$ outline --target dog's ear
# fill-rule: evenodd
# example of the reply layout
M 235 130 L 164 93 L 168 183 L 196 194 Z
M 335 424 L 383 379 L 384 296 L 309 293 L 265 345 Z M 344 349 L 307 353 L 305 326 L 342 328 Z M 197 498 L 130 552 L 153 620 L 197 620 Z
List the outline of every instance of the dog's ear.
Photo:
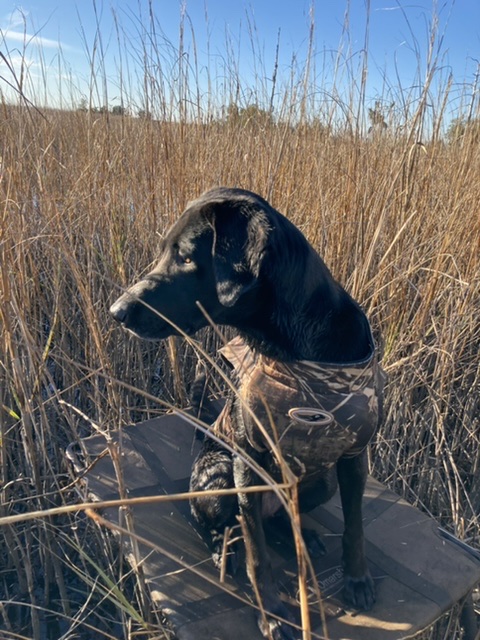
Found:
M 225 306 L 232 307 L 244 293 L 250 290 L 256 285 L 268 238 L 269 226 L 267 215 L 261 208 L 251 204 L 225 204 L 214 206 L 211 219 L 214 230 L 213 259 L 214 274 L 219 301 Z

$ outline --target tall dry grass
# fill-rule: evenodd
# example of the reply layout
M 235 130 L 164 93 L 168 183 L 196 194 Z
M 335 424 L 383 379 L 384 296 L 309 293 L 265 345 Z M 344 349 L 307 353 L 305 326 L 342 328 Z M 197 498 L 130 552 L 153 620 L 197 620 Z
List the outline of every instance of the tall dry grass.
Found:
M 385 422 L 372 448 L 371 471 L 379 479 L 435 517 L 446 529 L 479 548 L 480 476 L 480 372 L 478 355 L 480 344 L 480 148 L 474 136 L 448 143 L 441 134 L 451 85 L 443 85 L 433 120 L 427 98 L 437 71 L 433 61 L 420 95 L 410 102 L 408 94 L 383 131 L 365 135 L 366 97 L 352 76 L 348 99 L 319 102 L 316 114 L 311 111 L 310 59 L 298 79 L 293 73 L 278 90 L 273 118 L 255 109 L 225 118 L 200 95 L 200 84 L 186 62 L 177 88 L 165 59 L 155 67 L 161 47 L 144 48 L 144 106 L 159 117 L 143 118 L 76 111 L 59 111 L 1 104 L 0 118 L 2 177 L 0 188 L 0 506 L 2 516 L 71 503 L 76 499 L 64 454 L 67 444 L 92 432 L 91 421 L 108 430 L 155 415 L 163 406 L 142 396 L 143 390 L 168 403 L 185 406 L 196 361 L 194 352 L 180 341 L 147 345 L 126 336 L 109 318 L 107 309 L 120 290 L 154 261 L 159 237 L 181 212 L 188 200 L 214 185 L 240 186 L 261 193 L 298 225 L 323 256 L 336 277 L 363 303 L 381 340 L 388 379 Z M 116 555 L 117 549 L 83 515 L 55 517 L 0 527 L 0 628 L 4 637 L 63 638 L 160 637 L 164 622 L 147 616 L 139 585 Z M 227 105 L 240 99 L 234 89 L 240 80 L 233 60 L 220 88 L 212 70 L 209 81 Z M 457 621 L 446 630 L 440 626 L 427 635 L 432 639 L 461 637 Z M 215 338 L 206 330 L 200 338 L 210 351 L 215 347 Z M 259 82 L 257 101 L 271 102 Z M 151 24 L 141 42 L 155 42 Z

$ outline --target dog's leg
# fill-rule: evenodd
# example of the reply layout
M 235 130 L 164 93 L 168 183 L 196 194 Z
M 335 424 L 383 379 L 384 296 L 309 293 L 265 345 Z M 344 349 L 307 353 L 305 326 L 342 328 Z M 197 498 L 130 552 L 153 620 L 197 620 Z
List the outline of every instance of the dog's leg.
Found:
M 223 544 L 225 527 L 237 524 L 238 503 L 235 495 L 222 496 L 214 495 L 192 498 L 190 504 L 192 516 L 201 527 L 203 533 L 208 537 L 207 541 L 212 551 L 212 558 L 216 566 L 220 569 L 223 555 Z M 190 482 L 190 491 L 200 491 L 224 489 L 230 489 L 234 487 L 233 472 L 233 463 L 231 453 L 207 437 L 193 465 Z M 234 550 L 227 557 L 227 570 L 231 573 L 235 573 L 236 567 L 236 560 Z
M 219 412 L 209 397 L 209 388 L 207 375 L 202 369 L 203 365 L 199 362 L 196 368 L 195 377 L 190 389 L 190 400 L 194 416 L 206 424 L 212 424 L 217 419 Z M 204 440 L 204 433 L 197 429 L 196 436 L 199 440 Z
M 273 578 L 272 568 L 267 548 L 262 518 L 261 494 L 239 492 L 238 497 L 240 512 L 243 522 L 247 561 L 247 571 L 250 581 L 259 594 L 264 610 L 288 621 L 291 616 L 279 597 L 276 584 Z M 295 636 L 291 626 L 267 615 L 265 619 L 259 615 L 258 622 L 261 631 L 265 638 L 276 640 L 294 640 Z M 252 486 L 260 482 L 255 473 L 240 457 L 236 457 L 234 463 L 234 480 L 237 488 Z
M 291 521 L 284 509 L 266 520 L 264 526 L 268 537 L 270 531 L 286 545 L 294 546 L 294 538 L 292 528 Z M 326 554 L 326 548 L 321 536 L 316 530 L 302 527 L 302 536 L 307 550 L 311 558 L 317 558 Z
M 337 472 L 344 518 L 343 551 L 344 585 L 344 598 L 347 603 L 359 609 L 367 610 L 371 608 L 375 601 L 375 587 L 366 562 L 362 515 L 362 501 L 367 475 L 367 466 L 366 451 L 357 457 L 340 459 L 337 463 Z

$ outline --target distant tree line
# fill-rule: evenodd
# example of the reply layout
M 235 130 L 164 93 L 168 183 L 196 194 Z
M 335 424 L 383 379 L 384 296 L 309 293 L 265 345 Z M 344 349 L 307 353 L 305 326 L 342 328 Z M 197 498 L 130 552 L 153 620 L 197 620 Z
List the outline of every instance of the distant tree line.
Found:
M 452 121 L 447 131 L 447 140 L 451 143 L 457 143 L 465 141 L 477 143 L 480 142 L 480 118 L 471 117 L 473 118 L 457 118 Z
M 110 108 L 104 105 L 99 107 L 94 106 L 90 106 L 86 98 L 82 98 L 77 109 L 78 111 L 95 113 L 102 114 L 109 113 L 116 116 L 121 116 L 130 115 L 129 110 L 122 105 L 116 105 Z
M 223 109 L 223 115 L 213 121 L 249 128 L 264 130 L 276 124 L 272 111 L 265 109 L 254 103 L 241 107 L 235 103 L 231 103 Z M 447 129 L 445 139 L 450 144 L 466 141 L 480 143 L 480 117 L 459 117 L 451 121 Z M 79 111 L 101 114 L 109 113 L 114 116 L 129 116 L 134 115 L 142 119 L 152 119 L 152 114 L 144 109 L 140 109 L 134 114 L 127 108 L 122 105 L 115 105 L 110 108 L 106 106 L 90 106 L 86 98 L 82 98 L 78 107 Z M 380 102 L 376 100 L 374 108 L 368 108 L 367 117 L 369 122 L 368 135 L 381 134 L 389 128 L 388 120 L 394 104 L 390 105 L 386 111 Z M 319 118 L 313 117 L 305 126 L 321 129 L 327 134 L 330 128 L 322 123 Z

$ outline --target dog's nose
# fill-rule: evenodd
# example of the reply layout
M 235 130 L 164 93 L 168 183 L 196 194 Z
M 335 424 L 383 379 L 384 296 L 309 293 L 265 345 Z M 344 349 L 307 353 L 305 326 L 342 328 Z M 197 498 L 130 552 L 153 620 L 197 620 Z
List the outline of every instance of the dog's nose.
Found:
M 120 323 L 122 323 L 125 321 L 127 314 L 126 306 L 123 303 L 122 298 L 113 303 L 110 308 L 109 311 L 113 318 Z

